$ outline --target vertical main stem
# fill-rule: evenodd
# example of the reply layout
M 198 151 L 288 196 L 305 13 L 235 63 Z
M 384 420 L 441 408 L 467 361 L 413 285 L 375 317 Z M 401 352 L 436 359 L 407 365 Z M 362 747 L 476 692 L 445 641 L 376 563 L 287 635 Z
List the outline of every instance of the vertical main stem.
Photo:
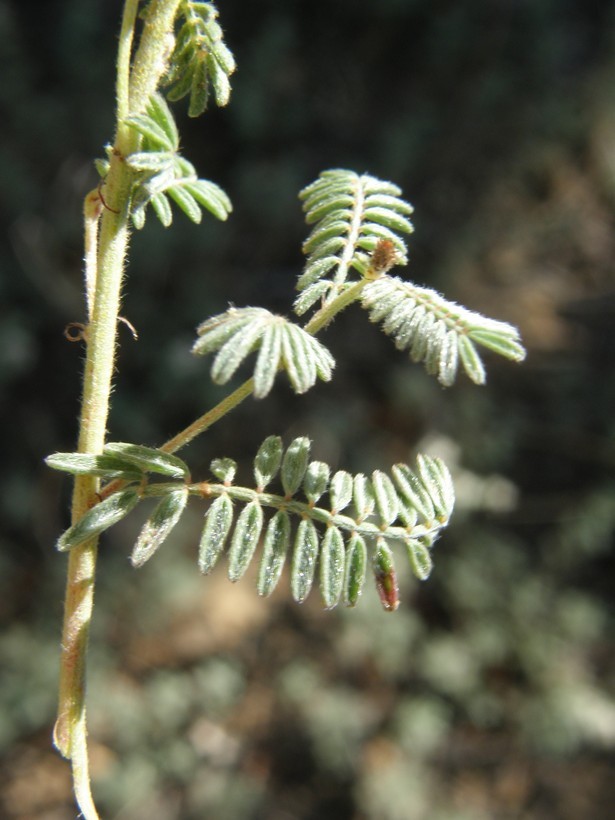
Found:
M 125 123 L 126 117 L 145 106 L 149 97 L 155 90 L 169 55 L 169 44 L 179 0 L 153 0 L 132 70 L 138 80 L 131 86 L 131 56 L 134 30 L 139 0 L 125 0 L 117 65 L 117 126 L 115 144 L 105 185 L 104 207 L 99 228 L 94 279 L 89 288 L 90 320 L 87 331 L 87 348 L 83 387 L 78 448 L 81 453 L 100 453 L 104 446 L 115 357 L 117 324 L 119 315 L 122 282 L 129 237 L 129 203 L 133 176 L 125 161 L 125 156 L 136 148 L 138 137 Z M 58 716 L 54 730 L 54 741 L 58 749 L 72 764 L 75 794 L 80 809 L 86 820 L 97 820 L 98 815 L 91 796 L 88 761 L 85 698 L 86 655 L 93 604 L 98 539 L 93 539 L 70 551 L 68 566 L 61 657 Z M 98 480 L 90 476 L 76 476 L 72 507 L 72 523 L 80 519 L 97 500 Z M 91 277 L 92 251 L 90 247 L 89 264 Z

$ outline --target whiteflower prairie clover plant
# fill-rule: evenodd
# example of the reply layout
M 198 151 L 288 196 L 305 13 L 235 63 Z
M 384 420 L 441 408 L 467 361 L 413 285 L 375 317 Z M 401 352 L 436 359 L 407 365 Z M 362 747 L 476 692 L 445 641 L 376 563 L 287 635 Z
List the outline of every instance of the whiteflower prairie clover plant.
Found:
M 396 610 L 399 599 L 394 559 L 403 551 L 418 579 L 426 580 L 432 569 L 431 546 L 449 521 L 455 496 L 449 473 L 442 460 L 419 454 L 413 467 L 401 463 L 368 476 L 339 470 L 332 475 L 328 464 L 310 459 L 310 440 L 299 436 L 285 446 L 278 436 L 269 436 L 256 451 L 251 486 L 235 483 L 236 463 L 226 456 L 213 460 L 209 477 L 195 482 L 186 463 L 173 453 L 210 428 L 249 395 L 262 400 L 271 390 L 278 372 L 283 371 L 297 394 L 333 377 L 334 357 L 315 336 L 349 305 L 356 302 L 413 361 L 420 362 L 445 385 L 453 384 L 460 366 L 477 385 L 486 381 L 479 345 L 518 362 L 525 356 L 516 328 L 457 306 L 431 290 L 389 274 L 390 269 L 407 264 L 406 235 L 412 233 L 411 208 L 395 184 L 343 169 L 325 171 L 299 194 L 311 232 L 302 247 L 308 259 L 298 280 L 294 314 L 312 317 L 302 325 L 258 307 L 232 308 L 201 323 L 193 350 L 196 355 L 215 354 L 210 374 L 215 384 L 227 384 L 247 357 L 256 352 L 253 376 L 161 448 L 105 440 L 124 272 L 131 228 L 142 229 L 150 209 L 166 227 L 173 222 L 172 202 L 197 224 L 204 209 L 224 221 L 232 210 L 229 198 L 216 183 L 199 179 L 192 164 L 180 155 L 177 126 L 166 101 L 189 97 L 189 115 L 201 115 L 210 101 L 226 106 L 235 60 L 223 40 L 214 3 L 185 0 L 125 0 L 118 52 L 116 130 L 105 160 L 96 161 L 101 183 L 84 200 L 86 323 L 79 334 L 87 346 L 77 452 L 49 455 L 47 465 L 75 475 L 71 526 L 58 538 L 57 549 L 69 553 L 61 659 L 59 710 L 53 739 L 60 752 L 71 760 L 77 804 L 87 820 L 98 817 L 91 794 L 86 740 L 85 659 L 93 603 L 98 537 L 148 498 L 158 499 L 131 552 L 132 566 L 141 567 L 167 540 L 191 498 L 207 507 L 197 556 L 200 570 L 208 574 L 226 549 L 230 581 L 239 581 L 260 549 L 256 592 L 266 597 L 273 591 L 288 560 L 293 599 L 303 602 L 317 578 L 324 607 L 355 606 L 370 572 L 385 610 Z

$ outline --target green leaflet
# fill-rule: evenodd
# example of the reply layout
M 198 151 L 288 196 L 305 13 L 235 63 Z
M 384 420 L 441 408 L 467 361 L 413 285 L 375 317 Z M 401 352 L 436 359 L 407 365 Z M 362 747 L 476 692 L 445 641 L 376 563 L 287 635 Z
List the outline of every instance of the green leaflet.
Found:
M 290 517 L 286 511 L 280 510 L 270 520 L 266 530 L 257 584 L 258 593 L 262 596 L 269 596 L 275 588 L 282 572 L 290 540 L 291 530 Z
M 407 550 L 413 572 L 419 580 L 426 580 L 431 573 L 433 566 L 433 562 L 429 550 L 421 540 L 417 539 L 411 539 L 406 542 Z
M 330 380 L 335 362 L 327 349 L 315 338 L 297 325 L 263 308 L 231 308 L 224 313 L 210 318 L 197 328 L 198 337 L 191 352 L 198 355 L 205 355 L 217 350 L 211 370 L 212 379 L 218 384 L 225 384 L 230 380 L 244 360 L 254 351 L 259 350 L 254 373 L 254 396 L 259 399 L 265 397 L 270 391 L 279 368 L 285 369 L 292 386 L 297 393 L 303 393 L 314 385 L 318 377 L 324 381 Z
M 132 221 L 137 229 L 141 229 L 145 223 L 147 206 L 151 204 L 156 215 L 165 227 L 171 225 L 173 217 L 169 196 L 194 223 L 200 223 L 202 216 L 201 207 L 205 208 L 218 219 L 225 220 L 232 209 L 231 202 L 223 190 L 213 182 L 198 179 L 194 166 L 179 154 L 179 137 L 173 115 L 162 97 L 157 93 L 150 100 L 145 113 L 128 118 L 125 122 L 141 135 L 142 143 L 139 150 L 126 157 L 126 162 L 137 174 L 131 208 Z
M 231 581 L 237 581 L 243 576 L 252 558 L 259 540 L 263 524 L 263 512 L 259 501 L 255 500 L 248 503 L 239 516 L 233 535 L 229 552 L 229 561 L 228 576 Z
M 485 381 L 485 370 L 475 344 L 480 344 L 513 361 L 521 361 L 526 354 L 520 342 L 518 330 L 510 324 L 493 320 L 448 301 L 436 292 L 385 274 L 368 283 L 362 291 L 362 304 L 370 313 L 370 322 L 382 322 L 382 330 L 393 338 L 399 350 L 408 350 L 412 361 L 424 363 L 428 372 L 435 375 L 444 386 L 450 386 L 455 380 L 459 362 L 473 382 L 482 385 Z
M 298 490 L 303 480 L 307 468 L 310 449 L 310 440 L 306 437 L 298 437 L 293 440 L 287 449 L 282 460 L 281 479 L 283 488 L 287 497 L 292 497 Z
M 376 507 L 381 523 L 385 527 L 393 523 L 398 516 L 399 504 L 397 493 L 392 481 L 386 474 L 381 471 L 375 470 L 372 474 L 372 485 L 374 493 Z
M 140 480 L 142 474 L 140 470 L 135 469 L 134 463 L 112 455 L 96 455 L 77 453 L 55 453 L 45 458 L 45 463 L 53 469 L 76 475 L 87 475 L 98 476 L 110 480 L 119 478 L 128 481 Z
M 210 469 L 213 475 L 217 477 L 222 482 L 226 484 L 230 484 L 233 482 L 237 468 L 237 462 L 229 458 L 222 458 L 220 459 L 214 459 L 210 464 Z
M 325 492 L 329 484 L 330 470 L 329 466 L 324 462 L 314 461 L 309 464 L 304 477 L 303 484 L 303 491 L 308 501 L 312 504 L 316 504 L 321 497 Z
M 301 603 L 306 599 L 311 589 L 313 582 L 319 545 L 318 533 L 314 524 L 310 519 L 302 519 L 299 524 L 295 540 L 291 572 L 291 589 L 294 600 Z
M 222 30 L 217 21 L 218 11 L 212 3 L 182 0 L 178 10 L 178 27 L 174 49 L 166 82 L 170 87 L 167 95 L 170 100 L 178 100 L 189 95 L 189 116 L 194 117 L 199 116 L 206 108 L 213 88 L 213 96 L 218 106 L 225 106 L 229 100 L 231 90 L 229 76 L 234 72 L 236 65 L 232 54 L 224 42 Z
M 432 521 L 435 516 L 435 511 L 432 499 L 429 493 L 423 485 L 417 475 L 406 464 L 397 464 L 392 467 L 392 474 L 395 482 L 402 496 L 409 506 L 413 507 L 426 521 Z
M 345 556 L 344 544 L 341 532 L 336 526 L 327 527 L 322 544 L 320 554 L 320 589 L 326 608 L 330 609 L 336 606 L 340 598 L 344 582 Z
M 364 474 L 356 474 L 353 480 L 353 500 L 357 513 L 358 521 L 361 521 L 369 517 L 373 511 L 375 506 L 375 496 L 373 486 Z
M 371 253 L 375 255 L 388 243 L 395 253 L 388 256 L 384 269 L 388 269 L 395 264 L 405 264 L 407 251 L 405 243 L 401 235 L 412 232 L 413 228 L 406 215 L 412 212 L 412 207 L 399 198 L 400 190 L 397 186 L 366 174 L 361 175 L 342 169 L 323 172 L 315 182 L 305 188 L 300 194 L 307 224 L 313 227 L 303 246 L 303 251 L 308 257 L 304 271 L 297 282 L 297 289 L 301 291 L 312 289 L 309 294 L 296 300 L 294 310 L 300 316 L 322 295 L 328 301 L 340 292 L 345 284 L 359 281 L 371 271 Z M 327 292 L 320 284 L 317 290 L 312 288 L 326 278 L 333 287 Z M 374 262 L 374 267 L 380 270 L 380 265 Z
M 161 499 L 144 525 L 135 544 L 131 556 L 131 563 L 136 568 L 141 567 L 159 549 L 178 522 L 185 508 L 188 498 L 188 488 L 184 486 L 169 491 Z
M 333 475 L 329 489 L 331 508 L 334 512 L 339 512 L 347 507 L 351 502 L 353 495 L 353 478 L 351 474 L 345 471 L 340 470 Z
M 166 453 L 161 450 L 124 442 L 110 442 L 104 446 L 104 453 L 109 455 L 118 457 L 128 464 L 130 464 L 144 472 L 151 472 L 174 478 L 189 479 L 190 475 L 188 467 L 183 460 L 174 455 Z
M 261 491 L 272 481 L 279 471 L 282 459 L 283 448 L 282 439 L 278 436 L 270 436 L 261 444 L 254 461 L 254 475 L 257 486 Z
M 223 549 L 232 525 L 233 517 L 233 505 L 228 495 L 224 494 L 213 501 L 208 510 L 205 517 L 205 523 L 199 546 L 199 552 L 198 563 L 200 571 L 205 574 L 211 573 Z
M 84 516 L 61 535 L 56 546 L 59 551 L 67 551 L 98 535 L 125 517 L 140 501 L 140 497 L 136 489 L 130 488 L 113 494 L 97 504 L 87 512 Z

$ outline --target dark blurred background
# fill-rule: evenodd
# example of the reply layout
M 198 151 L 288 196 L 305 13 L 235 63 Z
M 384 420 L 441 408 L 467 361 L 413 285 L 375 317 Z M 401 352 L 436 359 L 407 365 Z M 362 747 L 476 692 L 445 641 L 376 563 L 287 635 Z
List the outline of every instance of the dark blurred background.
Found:
M 435 548 L 435 571 L 422 585 L 400 564 L 402 606 L 394 615 L 382 613 L 371 585 L 355 611 L 323 612 L 317 590 L 302 608 L 290 602 L 287 580 L 268 601 L 257 598 L 252 577 L 231 587 L 221 565 L 211 578 L 201 578 L 194 563 L 203 509 L 194 504 L 176 537 L 141 572 L 125 560 L 140 522 L 130 519 L 112 531 L 102 544 L 90 659 L 89 717 L 94 787 L 103 817 L 119 820 L 346 820 L 601 820 L 612 816 L 615 719 L 612 630 L 614 481 L 615 313 L 615 6 L 609 2 L 577 0 L 263 0 L 259 4 L 225 0 L 220 17 L 239 65 L 230 107 L 187 122 L 184 104 L 176 105 L 185 156 L 229 192 L 236 209 L 226 225 L 207 218 L 199 228 L 179 214 L 168 231 L 152 219 L 133 240 L 123 312 L 140 332 L 137 344 L 123 327 L 109 435 L 114 439 L 160 444 L 225 394 L 209 382 L 208 363 L 188 354 L 196 324 L 230 303 L 289 312 L 306 232 L 296 194 L 324 168 L 347 167 L 396 181 L 417 210 L 406 276 L 470 307 L 519 326 L 530 354 L 522 366 L 488 357 L 489 386 L 477 389 L 464 378 L 446 391 L 396 349 L 353 307 L 323 337 L 338 359 L 337 379 L 295 399 L 281 379 L 269 400 L 247 402 L 186 453 L 195 476 L 205 476 L 210 458 L 227 455 L 239 460 L 247 480 L 251 457 L 266 434 L 310 435 L 314 454 L 337 468 L 368 471 L 412 458 L 417 449 L 443 453 L 456 476 L 459 500 L 452 525 Z M 49 747 L 55 706 L 65 564 L 52 545 L 67 521 L 69 482 L 43 467 L 45 454 L 74 448 L 83 350 L 63 338 L 65 324 L 83 319 L 81 202 L 96 180 L 91 163 L 112 136 L 114 66 L 120 0 L 51 0 L 44 4 L 0 1 L 0 213 L 2 218 L 0 357 L 2 431 L 0 594 L 0 817 L 54 820 L 75 817 L 67 766 Z

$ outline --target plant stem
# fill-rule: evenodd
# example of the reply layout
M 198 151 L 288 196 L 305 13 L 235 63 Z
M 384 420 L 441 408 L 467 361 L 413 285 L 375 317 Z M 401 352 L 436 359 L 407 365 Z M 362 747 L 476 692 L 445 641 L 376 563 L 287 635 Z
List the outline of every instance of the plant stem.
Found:
M 315 335 L 333 320 L 335 316 L 359 298 L 361 292 L 368 283 L 368 279 L 363 279 L 352 284 L 339 295 L 329 303 L 327 303 L 316 312 L 304 328 L 306 332 Z
M 96 262 L 93 266 L 92 236 L 88 241 L 88 311 L 91 315 L 87 331 L 87 349 L 83 384 L 78 449 L 81 453 L 100 453 L 104 445 L 114 364 L 121 289 L 129 236 L 128 207 L 133 177 L 123 158 L 136 146 L 138 137 L 123 122 L 131 112 L 131 85 L 130 58 L 139 0 L 125 0 L 117 67 L 117 120 L 115 145 L 105 186 L 105 200 L 97 240 Z M 97 547 L 97 538 L 71 550 L 68 565 L 61 657 L 58 716 L 54 731 L 54 742 L 60 752 L 71 759 L 75 793 L 79 807 L 86 820 L 96 820 L 98 816 L 91 795 L 89 776 L 85 700 L 86 654 L 93 604 Z M 147 101 L 143 95 L 154 90 L 166 65 L 170 36 L 179 0 L 159 0 L 151 5 L 149 19 L 144 29 L 139 48 L 139 84 L 134 96 L 140 111 Z M 90 476 L 78 476 L 75 481 L 72 508 L 72 522 L 77 522 L 97 500 L 98 480 Z
M 208 428 L 252 394 L 254 386 L 254 381 L 251 377 L 232 393 L 178 434 L 164 444 L 160 449 L 168 453 L 174 453 Z
M 250 378 L 215 406 L 171 439 L 161 446 L 161 450 L 168 453 L 174 453 L 187 444 L 197 436 L 205 431 L 252 394 L 254 386 L 254 379 Z M 334 319 L 336 315 L 357 299 L 369 280 L 363 279 L 349 287 L 330 303 L 321 308 L 312 318 L 304 328 L 306 332 L 315 335 Z

